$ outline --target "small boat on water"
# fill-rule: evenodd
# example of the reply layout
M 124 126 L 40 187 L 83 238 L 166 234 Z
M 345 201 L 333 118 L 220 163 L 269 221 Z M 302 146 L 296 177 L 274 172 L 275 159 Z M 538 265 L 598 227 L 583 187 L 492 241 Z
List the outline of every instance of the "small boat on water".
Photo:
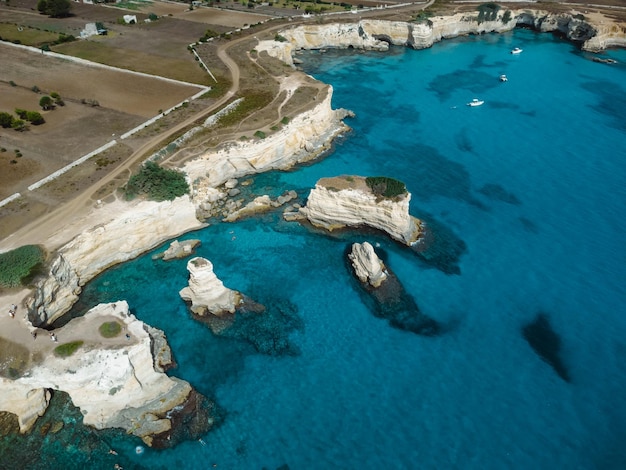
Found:
M 506 75 L 505 74 L 501 74 L 503 75 L 500 75 L 499 79 L 501 82 L 505 82 L 509 80 L 508 79 Z
M 521 48 L 515 47 L 515 48 L 511 50 L 511 54 L 520 54 L 523 50 Z
M 484 100 L 479 100 L 475 98 L 472 101 L 467 103 L 467 105 L 473 107 L 480 106 L 484 104 Z

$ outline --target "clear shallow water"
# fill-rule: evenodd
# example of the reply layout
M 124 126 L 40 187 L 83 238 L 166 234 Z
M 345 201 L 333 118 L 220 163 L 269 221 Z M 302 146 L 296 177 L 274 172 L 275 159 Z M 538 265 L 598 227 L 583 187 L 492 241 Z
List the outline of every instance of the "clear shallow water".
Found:
M 384 239 L 369 235 L 335 238 L 313 233 L 274 214 L 234 224 L 218 224 L 186 237 L 204 240 L 197 254 L 209 258 L 223 283 L 270 307 L 278 305 L 295 312 L 303 325 L 289 336 L 299 355 L 263 356 L 245 342 L 214 337 L 207 328 L 191 319 L 177 292 L 187 283 L 186 260 L 165 263 L 146 256 L 105 273 L 86 287 L 81 305 L 126 298 L 137 317 L 165 331 L 179 366 L 174 372 L 227 410 L 224 424 L 204 437 L 206 447 L 191 441 L 171 450 L 134 455 L 135 441 L 119 435 L 107 438 L 120 452 L 125 466 L 204 468 L 275 468 L 287 463 L 291 469 L 318 468 L 625 468 L 626 404 L 623 399 L 626 383 L 626 254 L 624 247 L 626 228 L 626 54 L 622 50 L 607 53 L 621 62 L 615 66 L 593 63 L 567 42 L 521 30 L 512 33 L 450 40 L 420 52 L 395 47 L 390 53 L 330 52 L 303 55 L 307 71 L 335 88 L 333 105 L 354 110 L 353 132 L 338 142 L 333 153 L 316 164 L 290 172 L 257 176 L 253 190 L 277 193 L 294 188 L 304 197 L 318 178 L 340 174 L 387 175 L 403 180 L 412 194 L 412 214 L 438 223 L 464 242 L 466 249 L 459 261 L 460 275 L 449 275 Z M 349 241 L 379 241 L 389 264 L 424 313 L 450 327 L 441 337 L 423 337 L 396 329 L 373 315 L 364 296 L 346 268 L 343 253 Z M 561 341 L 561 356 L 572 380 L 568 384 L 532 350 L 520 331 L 541 312 L 545 313 Z M 72 455 L 47 444 L 40 450 L 71 462 Z M 91 456 L 92 468 L 111 468 L 110 459 Z M 464 104 L 475 97 L 486 100 L 484 106 L 472 109 Z M 518 57 L 508 53 L 515 45 L 525 50 Z M 502 72 L 509 76 L 507 84 L 497 81 Z

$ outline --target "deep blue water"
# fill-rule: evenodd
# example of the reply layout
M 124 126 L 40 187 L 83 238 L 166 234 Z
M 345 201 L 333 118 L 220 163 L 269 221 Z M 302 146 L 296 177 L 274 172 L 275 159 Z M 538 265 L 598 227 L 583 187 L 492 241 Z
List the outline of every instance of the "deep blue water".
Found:
M 369 234 L 331 237 L 282 220 L 279 213 L 231 224 L 219 223 L 185 237 L 203 239 L 197 254 L 211 260 L 222 282 L 266 305 L 292 314 L 301 323 L 288 337 L 297 355 L 262 355 L 244 341 L 215 337 L 207 328 L 192 319 L 177 292 L 187 284 L 186 260 L 168 262 L 151 260 L 151 253 L 103 274 L 87 286 L 81 303 L 86 308 L 99 302 L 126 299 L 137 317 L 166 332 L 179 366 L 172 374 L 183 378 L 226 410 L 224 423 L 204 437 L 206 447 L 193 440 L 170 450 L 133 455 L 136 441 L 119 434 L 109 438 L 126 466 L 182 468 L 274 469 L 286 463 L 292 470 L 318 468 L 603 469 L 626 468 L 626 285 L 626 51 L 607 52 L 620 63 L 612 66 L 593 62 L 571 44 L 549 35 L 520 30 L 511 33 L 449 40 L 422 51 L 394 48 L 388 53 L 332 52 L 303 54 L 305 71 L 334 86 L 333 106 L 354 110 L 353 131 L 336 143 L 333 153 L 316 163 L 291 172 L 258 175 L 252 188 L 257 194 L 295 189 L 303 198 L 319 178 L 341 174 L 386 175 L 402 180 L 412 194 L 412 214 L 429 221 L 439 234 L 465 246 L 458 262 L 459 274 L 450 274 L 382 237 Z M 423 313 L 449 327 L 443 335 L 428 338 L 394 328 L 372 314 L 371 305 L 346 268 L 343 253 L 349 241 L 377 241 L 389 264 Z M 560 340 L 560 356 L 571 380 L 567 382 L 531 348 L 521 330 L 541 313 L 545 314 Z M 64 458 L 53 438 L 39 450 Z M 112 468 L 111 459 L 92 457 L 91 467 Z M 464 105 L 475 97 L 486 101 L 476 109 Z M 508 53 L 514 45 L 525 49 L 519 56 Z M 504 72 L 510 81 L 498 82 Z

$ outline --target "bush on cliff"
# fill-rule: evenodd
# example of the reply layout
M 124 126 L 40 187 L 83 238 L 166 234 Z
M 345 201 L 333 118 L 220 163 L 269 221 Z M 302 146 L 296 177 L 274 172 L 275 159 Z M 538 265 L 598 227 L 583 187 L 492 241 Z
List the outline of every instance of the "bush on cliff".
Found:
M 395 179 L 388 177 L 367 177 L 365 182 L 375 196 L 391 199 L 407 193 L 406 187 L 404 183 Z
M 26 285 L 31 281 L 33 277 L 41 272 L 45 258 L 45 254 L 41 247 L 34 245 L 26 245 L 10 251 L 0 254 L 0 287 L 11 288 Z
M 178 197 L 189 193 L 189 186 L 183 173 L 179 171 L 166 169 L 153 162 L 147 162 L 138 173 L 132 176 L 125 187 L 126 198 L 130 200 L 139 195 L 144 195 L 149 199 L 157 201 L 172 200 Z
M 62 344 L 58 346 L 54 349 L 54 354 L 60 357 L 68 357 L 72 355 L 84 342 L 79 340 L 71 342 Z

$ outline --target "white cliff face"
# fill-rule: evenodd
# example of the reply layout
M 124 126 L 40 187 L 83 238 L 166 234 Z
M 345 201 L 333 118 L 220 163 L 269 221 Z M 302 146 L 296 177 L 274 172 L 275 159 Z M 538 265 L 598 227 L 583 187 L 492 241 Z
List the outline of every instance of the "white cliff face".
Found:
M 187 195 L 171 201 L 159 202 L 146 201 L 126 205 L 108 221 L 80 234 L 61 248 L 52 264 L 50 275 L 35 291 L 29 303 L 30 319 L 34 325 L 49 324 L 68 311 L 78 298 L 82 286 L 98 274 L 111 266 L 134 258 L 145 251 L 168 239 L 203 226 L 196 218 L 196 208 Z
M 348 255 L 356 275 L 361 282 L 369 284 L 373 287 L 377 288 L 387 279 L 387 275 L 384 264 L 378 257 L 374 250 L 373 246 L 367 242 L 362 243 L 364 244 L 354 243 L 351 251 Z
M 502 9 L 494 21 L 478 21 L 478 13 L 458 13 L 453 15 L 433 17 L 421 22 L 399 22 L 380 20 L 363 20 L 353 23 L 337 23 L 317 25 L 303 25 L 281 31 L 281 35 L 288 39 L 289 44 L 282 53 L 272 52 L 276 58 L 289 51 L 302 49 L 343 48 L 350 47 L 371 50 L 387 50 L 389 44 L 407 46 L 417 49 L 428 48 L 440 40 L 465 35 L 508 31 L 520 25 L 527 25 L 544 32 L 558 31 L 566 35 L 570 40 L 578 42 L 588 42 L 582 47 L 590 50 L 600 47 L 605 43 L 623 43 L 625 35 L 621 27 L 611 27 L 611 31 L 604 32 L 601 39 L 594 39 L 598 33 L 596 27 L 587 21 L 568 14 L 557 14 L 539 10 L 510 10 Z
M 59 343 L 51 342 L 43 361 L 15 380 L 2 379 L 3 392 L 0 396 L 0 409 L 17 414 L 22 432 L 28 430 L 47 405 L 46 388 L 67 392 L 73 403 L 82 410 L 84 424 L 100 429 L 110 427 L 120 427 L 144 439 L 150 445 L 152 435 L 167 431 L 171 428 L 171 421 L 166 416 L 167 412 L 185 401 L 191 391 L 191 386 L 182 380 L 169 377 L 161 371 L 156 371 L 151 349 L 151 339 L 142 322 L 129 313 L 127 302 L 122 301 L 110 304 L 101 304 L 93 308 L 82 317 L 74 319 L 62 328 L 54 330 Z M 117 321 L 124 329 L 118 337 L 108 339 L 101 336 L 98 329 L 103 322 Z M 79 340 L 84 344 L 69 357 L 57 357 L 52 349 L 62 343 Z M 49 341 L 48 337 L 40 337 L 36 341 Z
M 198 315 L 205 315 L 208 313 L 218 316 L 227 313 L 234 313 L 236 307 L 241 300 L 241 296 L 238 292 L 225 287 L 222 281 L 218 279 L 213 270 L 213 265 L 208 259 L 197 257 L 190 260 L 187 264 L 187 268 L 190 274 L 189 282 L 189 286 L 182 289 L 179 293 L 182 299 L 191 303 L 191 310 Z
M 186 164 L 183 169 L 190 181 L 203 181 L 208 187 L 217 187 L 230 179 L 277 169 L 288 169 L 298 163 L 315 158 L 326 149 L 332 138 L 348 128 L 340 121 L 345 115 L 345 111 L 334 111 L 331 107 L 332 88 L 329 87 L 326 97 L 314 108 L 295 117 L 279 131 L 268 136 L 264 139 L 252 142 L 238 142 L 214 152 L 210 152 Z
M 410 192 L 395 199 L 378 199 L 369 189 L 365 183 L 365 178 L 357 176 L 349 177 L 327 178 L 320 179 L 310 193 L 305 207 L 299 209 L 313 225 L 330 230 L 346 227 L 369 226 L 385 232 L 395 239 L 405 244 L 410 245 L 417 241 L 421 233 L 420 221 L 409 214 Z

